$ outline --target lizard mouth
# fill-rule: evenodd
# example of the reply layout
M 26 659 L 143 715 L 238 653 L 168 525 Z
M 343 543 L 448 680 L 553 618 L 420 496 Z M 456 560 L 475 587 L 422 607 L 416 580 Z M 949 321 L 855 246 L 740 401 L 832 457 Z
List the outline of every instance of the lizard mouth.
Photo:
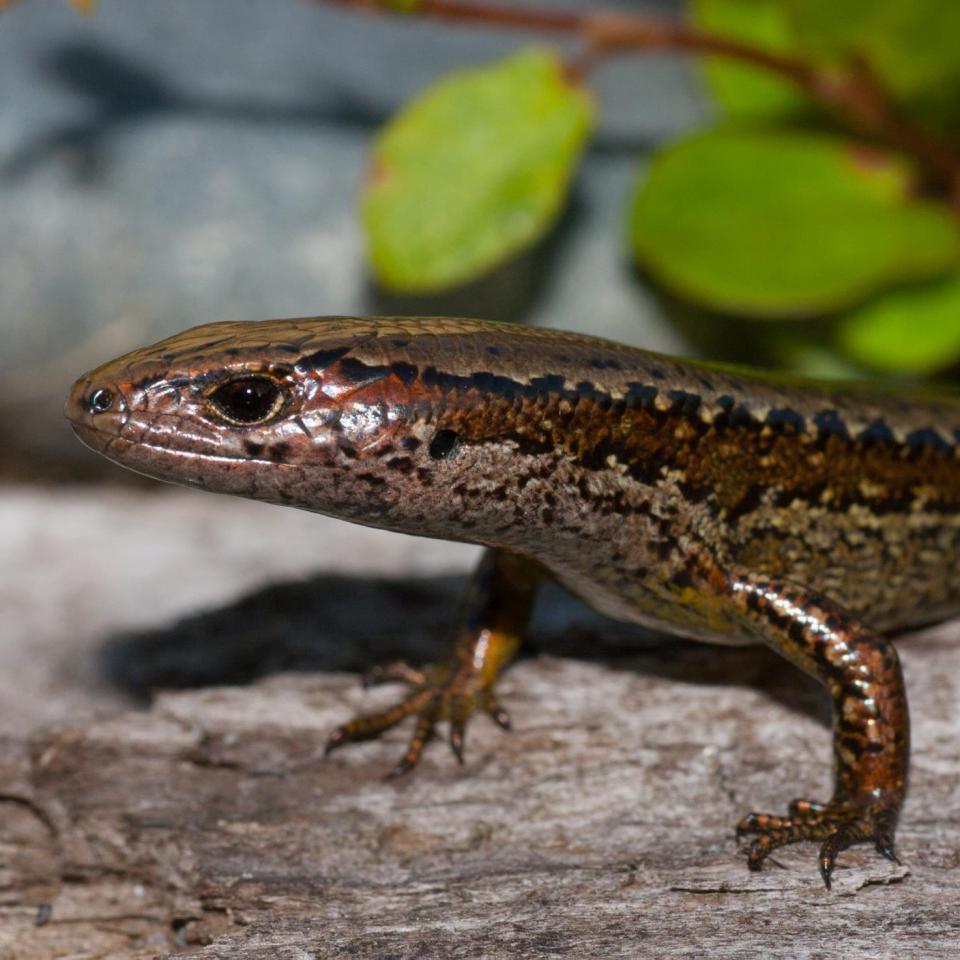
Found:
M 111 441 L 119 439 L 117 433 L 95 427 L 88 422 L 70 417 L 68 413 L 72 428 L 84 445 L 95 452 L 103 454 Z
M 89 377 L 82 377 L 75 382 L 65 403 L 64 412 L 78 438 L 90 449 L 122 465 L 150 475 L 165 477 L 169 463 L 207 462 L 212 463 L 242 463 L 251 462 L 267 464 L 273 462 L 253 457 L 205 451 L 176 449 L 142 438 L 133 439 L 122 435 L 131 415 L 122 391 L 103 386 L 93 389 Z M 102 394 L 110 394 L 111 403 L 106 405 Z
M 73 428 L 78 437 L 88 448 L 116 462 L 147 474 L 151 465 L 155 466 L 155 475 L 162 475 L 161 458 L 179 463 L 196 462 L 221 463 L 254 463 L 276 467 L 285 465 L 269 459 L 203 451 L 177 449 L 143 440 L 132 440 L 112 431 L 100 429 L 88 423 L 72 421 Z

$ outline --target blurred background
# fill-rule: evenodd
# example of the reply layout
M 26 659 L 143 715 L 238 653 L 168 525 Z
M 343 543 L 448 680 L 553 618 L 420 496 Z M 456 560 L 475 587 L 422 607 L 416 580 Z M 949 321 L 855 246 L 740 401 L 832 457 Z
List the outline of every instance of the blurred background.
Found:
M 0 354 L 0 645 L 7 668 L 0 679 L 3 729 L 15 730 L 143 695 L 158 685 L 248 678 L 268 669 L 308 665 L 354 670 L 367 656 L 305 647 L 304 634 L 330 615 L 317 608 L 294 622 L 282 617 L 319 591 L 358 605 L 344 584 L 324 578 L 291 597 L 268 586 L 320 575 L 428 576 L 468 570 L 475 551 L 459 545 L 430 544 L 252 503 L 177 490 L 139 479 L 82 448 L 61 416 L 63 398 L 74 377 L 105 360 L 193 325 L 211 321 L 341 313 L 459 314 L 592 332 L 653 350 L 784 363 L 807 372 L 870 371 L 874 357 L 856 347 L 885 322 L 893 345 L 872 368 L 890 371 L 889 353 L 941 335 L 907 374 L 948 373 L 960 348 L 960 293 L 954 288 L 955 236 L 936 157 L 928 170 L 886 150 L 882 129 L 855 143 L 843 116 L 814 114 L 796 95 L 727 72 L 705 79 L 702 63 L 661 51 L 588 63 L 574 38 L 440 22 L 424 17 L 368 16 L 305 0 L 100 0 L 93 16 L 82 16 L 61 0 L 21 0 L 0 11 L 0 322 L 3 336 Z M 404 129 L 411 99 L 449 73 L 475 67 L 496 70 L 533 44 L 556 66 L 550 95 L 581 124 L 550 170 L 554 190 L 531 216 L 534 229 L 447 284 L 405 279 L 389 266 L 390 200 L 374 196 L 367 178 L 378 130 Z M 938 70 L 915 70 L 915 50 L 888 43 L 897 26 L 853 17 L 838 40 L 809 27 L 787 37 L 783 0 L 706 0 L 693 6 L 700 23 L 789 54 L 802 39 L 824 64 L 846 63 L 850 43 L 891 65 L 892 98 L 949 134 L 956 100 L 945 113 L 925 93 L 960 76 L 960 43 L 930 50 Z M 549 0 L 550 12 L 606 10 L 679 19 L 691 10 L 679 1 Z M 828 259 L 792 276 L 780 251 L 813 249 Z M 936 35 L 954 36 L 936 18 L 952 16 L 952 0 L 918 2 Z M 456 592 L 438 581 L 419 602 L 424 624 L 437 622 L 437 599 Z M 904 334 L 902 299 L 916 296 L 926 320 Z M 383 628 L 386 599 L 356 628 L 358 637 Z M 372 268 L 367 252 L 379 230 L 387 252 Z M 469 121 L 497 133 L 497 114 Z M 463 191 L 486 175 L 465 167 Z M 830 349 L 839 322 L 846 354 Z M 256 615 L 242 605 L 254 591 Z
M 5 226 L 0 262 L 0 530 L 0 641 L 5 669 L 0 680 L 4 731 L 23 731 L 38 722 L 99 709 L 167 680 L 170 662 L 187 655 L 198 677 L 234 676 L 303 661 L 303 650 L 283 653 L 310 625 L 278 623 L 267 612 L 252 626 L 246 614 L 198 627 L 179 645 L 162 629 L 200 610 L 215 609 L 267 584 L 324 572 L 404 575 L 469 570 L 475 551 L 459 545 L 426 543 L 254 503 L 195 494 L 137 478 L 83 448 L 61 415 L 64 396 L 74 377 L 105 359 L 205 321 L 356 312 L 456 313 L 588 330 L 657 349 L 680 351 L 685 344 L 630 269 L 624 239 L 624 198 L 648 147 L 698 121 L 704 110 L 687 64 L 664 58 L 616 63 L 596 75 L 600 127 L 557 230 L 532 254 L 462 292 L 411 300 L 382 291 L 369 277 L 357 207 L 373 135 L 406 100 L 441 74 L 458 67 L 488 63 L 531 41 L 528 35 L 356 15 L 292 0 L 166 0 L 105 0 L 86 18 L 58 0 L 25 0 L 0 13 L 0 217 Z M 121 663 L 102 659 L 113 637 Z M 165 646 L 173 650 L 152 673 L 153 660 Z M 267 611 L 286 605 L 266 597 Z
M 0 24 L 0 209 L 6 228 L 0 267 L 0 308 L 5 331 L 0 370 L 3 385 L 2 450 L 4 474 L 27 479 L 122 474 L 78 445 L 59 412 L 68 383 L 91 365 L 186 327 L 215 320 L 421 309 L 592 330 L 657 349 L 680 350 L 684 345 L 628 267 L 623 206 L 644 150 L 698 122 L 704 110 L 687 64 L 662 58 L 616 62 L 596 74 L 600 129 L 578 177 L 570 208 L 546 249 L 465 292 L 419 298 L 386 295 L 369 280 L 357 207 L 374 133 L 416 92 L 451 69 L 489 63 L 531 43 L 531 35 L 357 15 L 293 0 L 228 0 L 196 4 L 189 0 L 104 0 L 93 17 L 80 17 L 61 0 L 24 0 L 6 11 Z M 675 12 L 677 3 L 650 6 Z

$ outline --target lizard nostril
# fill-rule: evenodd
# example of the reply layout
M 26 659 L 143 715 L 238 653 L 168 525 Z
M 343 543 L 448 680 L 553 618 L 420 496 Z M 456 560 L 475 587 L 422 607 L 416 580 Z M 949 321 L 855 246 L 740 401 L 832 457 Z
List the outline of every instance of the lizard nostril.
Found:
M 110 390 L 103 388 L 99 388 L 92 393 L 88 400 L 88 408 L 91 413 L 95 414 L 107 412 L 111 409 L 114 403 L 114 395 Z

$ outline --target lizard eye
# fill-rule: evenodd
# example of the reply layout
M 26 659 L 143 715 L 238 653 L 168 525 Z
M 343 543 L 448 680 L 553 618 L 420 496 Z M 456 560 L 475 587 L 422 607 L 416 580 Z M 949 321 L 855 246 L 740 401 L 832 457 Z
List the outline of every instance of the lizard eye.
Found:
M 89 411 L 94 414 L 106 412 L 111 409 L 114 403 L 114 396 L 112 392 L 105 388 L 99 388 L 92 393 L 87 402 Z
M 284 393 L 274 380 L 266 376 L 246 376 L 231 380 L 219 386 L 210 393 L 208 398 L 215 411 L 221 418 L 238 425 L 252 425 L 265 423 L 276 415 L 283 406 Z

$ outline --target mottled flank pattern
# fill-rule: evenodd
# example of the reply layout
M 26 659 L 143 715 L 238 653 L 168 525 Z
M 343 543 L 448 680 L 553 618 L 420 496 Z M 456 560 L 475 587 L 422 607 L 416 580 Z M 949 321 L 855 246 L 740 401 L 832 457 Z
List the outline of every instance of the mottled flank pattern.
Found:
M 411 533 L 477 542 L 495 548 L 478 576 L 451 664 L 423 671 L 398 666 L 386 675 L 413 683 L 412 695 L 391 711 L 356 720 L 335 732 L 331 746 L 378 734 L 413 713 L 419 720 L 401 771 L 414 766 L 439 720 L 447 720 L 458 757 L 469 714 L 482 709 L 507 724 L 491 686 L 519 645 L 538 582 L 553 577 L 601 611 L 625 620 L 720 643 L 761 639 L 825 683 L 835 704 L 836 786 L 829 804 L 798 800 L 786 818 L 751 814 L 739 828 L 756 836 L 748 862 L 757 868 L 771 848 L 800 839 L 822 839 L 821 868 L 827 884 L 836 854 L 851 843 L 868 839 L 893 858 L 893 834 L 906 786 L 909 744 L 906 700 L 895 649 L 874 631 L 905 627 L 960 612 L 960 399 L 771 379 L 750 371 L 679 361 L 589 337 L 460 319 L 335 317 L 202 326 L 126 356 L 78 380 L 67 411 L 83 441 L 128 467 L 168 480 L 290 505 Z

